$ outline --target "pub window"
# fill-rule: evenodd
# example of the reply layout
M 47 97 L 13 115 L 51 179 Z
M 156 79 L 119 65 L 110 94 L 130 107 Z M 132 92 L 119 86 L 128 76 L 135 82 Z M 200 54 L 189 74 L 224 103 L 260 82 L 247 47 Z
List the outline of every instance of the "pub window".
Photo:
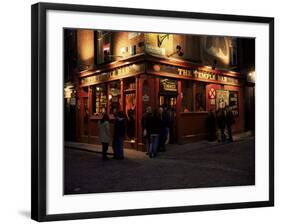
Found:
M 182 112 L 192 112 L 193 110 L 193 81 L 182 81 Z
M 93 92 L 92 90 L 93 98 L 92 96 L 93 102 L 93 113 L 97 114 L 102 113 L 108 112 L 107 111 L 107 88 L 106 84 L 103 84 L 99 85 L 93 86 Z
M 135 78 L 133 77 L 124 80 L 124 85 L 125 103 L 125 111 L 128 117 L 129 114 L 128 113 L 133 110 L 133 111 L 135 110 L 136 98 L 136 87 Z
M 206 84 L 201 82 L 197 82 L 196 85 L 196 93 L 195 97 L 196 103 L 196 111 L 206 111 Z
M 120 81 L 115 81 L 110 83 L 109 98 L 109 112 L 110 114 L 114 114 L 120 110 L 121 100 L 121 92 Z

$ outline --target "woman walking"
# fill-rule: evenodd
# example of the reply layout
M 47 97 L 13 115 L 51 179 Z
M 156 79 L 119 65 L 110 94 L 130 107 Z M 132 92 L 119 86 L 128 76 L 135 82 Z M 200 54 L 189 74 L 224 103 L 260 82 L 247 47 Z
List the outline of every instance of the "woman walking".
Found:
M 99 122 L 98 124 L 99 130 L 99 134 L 100 140 L 102 144 L 102 159 L 104 160 L 108 160 L 107 154 L 108 148 L 111 138 L 109 124 L 109 118 L 108 114 L 104 113 L 102 118 Z

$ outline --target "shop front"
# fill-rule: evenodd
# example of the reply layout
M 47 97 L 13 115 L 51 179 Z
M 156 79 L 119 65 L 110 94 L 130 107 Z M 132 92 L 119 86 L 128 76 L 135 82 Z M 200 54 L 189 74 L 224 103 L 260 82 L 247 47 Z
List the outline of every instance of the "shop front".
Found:
M 139 55 L 130 59 L 130 61 L 121 61 L 116 64 L 110 64 L 102 68 L 98 68 L 80 74 L 79 83 L 78 105 L 77 108 L 79 116 L 77 118 L 79 123 L 76 134 L 78 141 L 90 143 L 99 143 L 97 125 L 102 113 L 106 112 L 110 115 L 111 125 L 113 125 L 115 113 L 121 110 L 125 112 L 128 118 L 127 127 L 127 137 L 125 143 L 125 147 L 143 150 L 143 140 L 141 124 L 141 119 L 147 107 L 150 106 L 154 109 L 160 106 L 167 108 L 171 118 L 170 133 L 170 143 L 183 143 L 207 138 L 206 137 L 206 120 L 210 109 L 215 111 L 219 108 L 229 104 L 236 117 L 234 128 L 235 132 L 243 131 L 244 123 L 243 98 L 244 95 L 242 86 L 244 81 L 240 74 L 227 71 L 214 70 L 208 67 L 192 64 L 182 60 L 170 60 L 148 55 Z

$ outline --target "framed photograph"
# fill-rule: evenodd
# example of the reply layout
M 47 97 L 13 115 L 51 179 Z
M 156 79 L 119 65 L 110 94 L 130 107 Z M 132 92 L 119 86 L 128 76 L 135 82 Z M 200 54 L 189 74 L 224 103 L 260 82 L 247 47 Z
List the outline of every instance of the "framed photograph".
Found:
M 32 209 L 32 220 L 46 221 L 183 212 L 274 206 L 274 18 L 188 12 L 45 3 L 32 4 Z

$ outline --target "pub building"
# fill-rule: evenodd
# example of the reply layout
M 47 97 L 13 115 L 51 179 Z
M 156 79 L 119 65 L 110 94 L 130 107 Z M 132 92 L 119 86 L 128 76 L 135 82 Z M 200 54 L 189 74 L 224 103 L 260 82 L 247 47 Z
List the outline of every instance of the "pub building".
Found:
M 123 110 L 127 116 L 133 117 L 134 124 L 129 129 L 133 128 L 126 138 L 124 147 L 144 150 L 141 122 L 142 117 L 147 107 L 158 108 L 162 106 L 168 107 L 173 121 L 169 131 L 174 136 L 173 142 L 178 144 L 205 139 L 207 134 L 206 123 L 208 112 L 229 105 L 234 113 L 236 122 L 233 127 L 233 132 L 241 132 L 245 130 L 245 97 L 246 75 L 240 72 L 239 54 L 241 55 L 239 46 L 242 38 L 173 34 L 147 33 L 65 29 L 64 34 L 64 43 L 65 107 L 65 140 L 95 144 L 99 143 L 98 130 L 97 126 L 103 112 L 108 113 L 113 125 L 115 112 Z

